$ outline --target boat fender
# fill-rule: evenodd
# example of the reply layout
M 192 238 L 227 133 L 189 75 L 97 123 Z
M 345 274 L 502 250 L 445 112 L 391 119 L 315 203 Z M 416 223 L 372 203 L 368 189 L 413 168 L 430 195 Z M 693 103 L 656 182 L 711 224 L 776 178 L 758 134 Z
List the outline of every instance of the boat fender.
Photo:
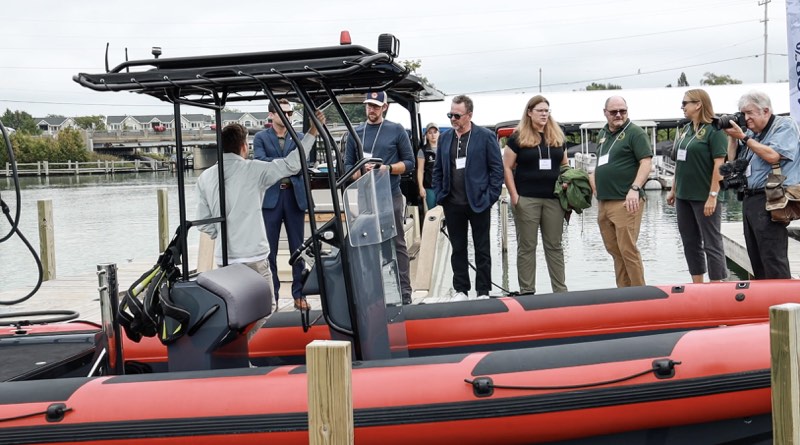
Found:
M 489 377 L 479 377 L 471 381 L 467 379 L 466 382 L 472 384 L 473 388 L 473 392 L 475 396 L 480 398 L 492 396 L 494 387 L 492 379 Z
M 52 422 L 50 423 L 59 422 L 64 419 L 65 413 L 71 410 L 71 408 L 67 408 L 66 404 L 62 403 L 54 403 L 49 405 L 45 413 L 46 422 Z
M 655 377 L 659 379 L 668 379 L 674 377 L 675 373 L 675 366 L 681 364 L 681 361 L 676 361 L 669 359 L 660 359 L 652 361 L 652 366 Z

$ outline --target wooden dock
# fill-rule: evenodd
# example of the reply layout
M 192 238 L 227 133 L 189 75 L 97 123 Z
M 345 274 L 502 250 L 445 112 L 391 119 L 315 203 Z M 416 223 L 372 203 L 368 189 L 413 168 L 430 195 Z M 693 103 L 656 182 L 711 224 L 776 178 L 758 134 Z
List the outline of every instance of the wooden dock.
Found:
M 745 245 L 742 222 L 728 222 L 722 224 L 722 230 L 725 256 L 752 275 L 752 269 Z M 788 255 L 791 274 L 793 278 L 800 278 L 800 241 L 791 236 L 789 238 Z M 800 221 L 795 221 L 790 224 L 789 228 L 790 232 L 800 232 Z

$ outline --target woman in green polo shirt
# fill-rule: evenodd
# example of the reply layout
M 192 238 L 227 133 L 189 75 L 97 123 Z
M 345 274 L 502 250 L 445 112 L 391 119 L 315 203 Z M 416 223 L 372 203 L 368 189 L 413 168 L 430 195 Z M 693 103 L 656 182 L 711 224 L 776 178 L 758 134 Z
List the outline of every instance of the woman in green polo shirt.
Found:
M 721 232 L 721 208 L 718 198 L 720 178 L 719 167 L 725 159 L 727 148 L 727 138 L 725 132 L 714 128 L 711 124 L 714 114 L 709 94 L 701 89 L 693 89 L 686 91 L 681 105 L 685 115 L 690 121 L 679 132 L 674 145 L 677 154 L 675 178 L 667 199 L 667 203 L 676 207 L 678 226 L 689 271 L 695 283 L 703 282 L 704 275 L 707 271 L 711 281 L 723 281 L 727 276 L 727 272 Z

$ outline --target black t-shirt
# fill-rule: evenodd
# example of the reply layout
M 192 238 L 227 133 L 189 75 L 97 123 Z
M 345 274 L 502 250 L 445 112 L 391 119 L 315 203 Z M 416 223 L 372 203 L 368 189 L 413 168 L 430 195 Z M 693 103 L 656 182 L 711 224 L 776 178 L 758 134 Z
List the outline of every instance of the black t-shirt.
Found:
M 467 205 L 469 204 L 465 188 L 465 168 L 457 169 L 456 164 L 457 158 L 465 158 L 468 152 L 468 148 L 471 130 L 458 137 L 454 134 L 450 148 L 451 177 L 450 192 L 447 198 L 447 203 L 455 205 Z
M 538 146 L 530 147 L 519 147 L 518 136 L 515 132 L 507 141 L 507 145 L 517 156 L 517 165 L 513 175 L 517 191 L 520 196 L 539 198 L 549 198 L 556 199 L 554 192 L 555 184 L 560 173 L 560 165 L 563 159 L 564 153 L 564 147 L 550 147 L 543 141 L 545 136 L 541 135 L 541 142 Z M 550 168 L 542 170 L 539 165 L 541 159 L 550 159 Z
M 432 188 L 432 173 L 436 158 L 436 149 L 432 148 L 426 144 L 418 151 L 417 157 L 424 159 L 424 166 L 417 166 L 423 168 L 423 187 L 427 189 Z

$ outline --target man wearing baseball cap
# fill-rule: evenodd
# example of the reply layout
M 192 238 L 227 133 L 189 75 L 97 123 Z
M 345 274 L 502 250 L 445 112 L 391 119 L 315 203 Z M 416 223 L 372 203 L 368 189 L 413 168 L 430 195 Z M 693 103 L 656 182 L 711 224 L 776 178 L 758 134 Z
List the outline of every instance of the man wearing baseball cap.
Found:
M 346 144 L 344 160 L 345 168 L 349 171 L 362 158 L 378 158 L 383 161 L 379 168 L 388 172 L 390 176 L 396 230 L 395 244 L 403 305 L 412 303 L 409 269 L 409 260 L 403 227 L 404 211 L 404 201 L 400 186 L 400 175 L 414 168 L 414 155 L 408 135 L 402 125 L 384 119 L 384 114 L 388 107 L 385 91 L 370 91 L 363 102 L 366 108 L 367 122 L 355 128 L 355 133 L 362 143 L 363 153 L 359 153 L 358 147 L 353 137 L 349 138 Z M 366 172 L 372 170 L 376 164 L 369 163 L 365 167 Z M 361 175 L 356 172 L 354 179 Z

